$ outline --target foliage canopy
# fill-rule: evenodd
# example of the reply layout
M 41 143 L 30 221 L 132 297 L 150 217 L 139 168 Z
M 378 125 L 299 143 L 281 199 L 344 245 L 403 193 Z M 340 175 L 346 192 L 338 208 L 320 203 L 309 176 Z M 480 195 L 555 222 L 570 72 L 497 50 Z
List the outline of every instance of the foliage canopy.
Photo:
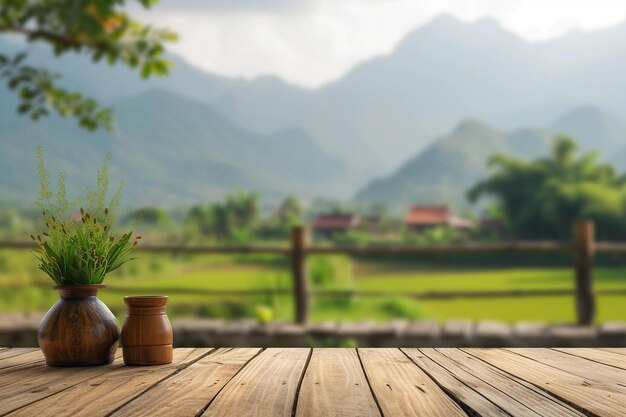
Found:
M 212 203 L 206 206 L 200 205 L 196 205 L 189 211 L 186 221 L 189 226 L 206 236 L 214 236 L 220 239 L 224 239 L 241 243 L 250 239 L 252 233 L 257 226 L 259 215 L 259 198 L 257 194 L 240 191 L 236 191 L 226 196 L 225 201 Z
M 132 19 L 124 10 L 127 0 L 3 0 L 0 4 L 0 34 L 7 33 L 25 37 L 28 42 L 43 42 L 52 47 L 55 55 L 60 56 L 69 52 L 84 53 L 96 63 L 104 59 L 111 65 L 120 62 L 131 68 L 138 68 L 143 79 L 153 75 L 159 76 L 167 73 L 171 63 L 163 57 L 163 42 L 176 40 L 176 35 L 167 30 L 144 25 Z M 55 110 L 60 116 L 75 116 L 82 127 L 92 130 L 103 127 L 111 130 L 113 121 L 110 109 L 100 107 L 96 101 L 77 92 L 69 91 L 59 86 L 57 82 L 60 76 L 42 68 L 38 68 L 25 64 L 27 54 L 23 52 L 13 56 L 0 53 L 0 78 L 6 78 L 8 87 L 17 92 L 21 101 L 17 112 L 30 115 L 33 121 L 49 114 L 50 110 Z M 156 4 L 159 0 L 136 0 L 146 9 Z
M 591 220 L 595 221 L 599 236 L 603 238 L 616 238 L 626 232 L 626 177 L 619 175 L 611 165 L 598 162 L 598 154 L 594 152 L 579 155 L 577 145 L 570 137 L 557 137 L 553 143 L 552 151 L 549 156 L 530 161 L 526 161 L 504 155 L 494 155 L 488 163 L 494 170 L 491 176 L 475 185 L 468 193 L 469 200 L 475 201 L 485 195 L 496 197 L 512 234 L 519 238 L 546 238 L 569 239 L 572 225 L 577 220 Z

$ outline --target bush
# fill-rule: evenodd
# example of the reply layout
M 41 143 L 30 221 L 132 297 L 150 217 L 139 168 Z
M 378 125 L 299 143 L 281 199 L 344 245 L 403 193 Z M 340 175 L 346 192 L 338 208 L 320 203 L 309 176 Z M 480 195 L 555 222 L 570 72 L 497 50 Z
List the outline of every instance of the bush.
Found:
M 327 257 L 321 257 L 317 258 L 312 258 L 309 263 L 309 273 L 310 279 L 313 285 L 319 287 L 326 286 L 335 282 L 336 282 L 336 278 L 335 271 L 333 265 Z
M 149 267 L 151 272 L 162 272 L 165 268 L 162 262 L 157 259 L 153 258 L 154 259 L 151 259 L 149 263 Z
M 320 255 L 309 257 L 307 264 L 308 277 L 313 287 L 319 287 L 347 289 L 352 288 L 354 283 L 352 273 L 352 261 L 350 257 L 342 255 Z
M 343 246 L 362 246 L 367 245 L 370 241 L 370 236 L 367 232 L 356 230 L 350 230 L 344 233 L 337 233 L 333 235 L 332 240 L 336 245 Z
M 10 233 L 18 230 L 21 222 L 20 218 L 16 212 L 11 209 L 6 210 L 0 210 L 0 231 L 6 232 Z
M 426 318 L 429 316 L 419 303 L 413 300 L 394 298 L 383 303 L 380 308 L 384 312 L 394 317 L 412 319 L 421 319 Z
M 233 230 L 232 229 L 230 240 L 229 238 L 229 243 L 237 245 L 246 245 L 251 243 L 254 239 L 254 235 L 252 231 L 248 229 L 244 228 L 238 228 Z
M 253 314 L 250 307 L 240 302 L 226 301 L 222 302 L 218 302 L 205 304 L 197 306 L 194 315 L 197 317 L 208 318 L 238 319 L 252 316 Z
M 433 227 L 425 230 L 417 234 L 411 233 L 406 236 L 407 243 L 422 245 L 442 245 L 459 243 L 467 239 L 457 230 L 445 227 Z

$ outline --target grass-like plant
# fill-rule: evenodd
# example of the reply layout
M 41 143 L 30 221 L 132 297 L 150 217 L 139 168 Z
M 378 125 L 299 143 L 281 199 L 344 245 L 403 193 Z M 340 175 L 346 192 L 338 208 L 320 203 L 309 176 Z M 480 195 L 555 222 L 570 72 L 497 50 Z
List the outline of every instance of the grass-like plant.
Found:
M 39 147 L 37 152 L 40 187 L 39 197 L 37 203 L 42 211 L 42 233 L 30 236 L 40 247 L 33 252 L 39 263 L 39 268 L 47 274 L 58 285 L 76 285 L 101 284 L 107 274 L 116 269 L 131 259 L 130 255 L 141 236 L 133 237 L 133 230 L 120 234 L 114 234 L 111 229 L 115 222 L 115 213 L 118 207 L 124 182 L 121 182 L 107 206 L 106 201 L 109 188 L 109 158 L 108 154 L 98 173 L 96 190 L 88 189 L 85 197 L 70 201 L 67 197 L 65 173 L 61 172 L 58 177 L 58 190 L 54 194 L 50 189 L 50 177 L 44 161 L 43 149 Z

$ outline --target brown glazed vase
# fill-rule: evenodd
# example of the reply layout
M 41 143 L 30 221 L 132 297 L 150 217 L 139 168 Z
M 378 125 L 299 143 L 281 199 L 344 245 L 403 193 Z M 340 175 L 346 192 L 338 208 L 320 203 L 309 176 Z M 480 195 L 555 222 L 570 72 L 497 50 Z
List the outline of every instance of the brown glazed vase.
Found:
M 121 334 L 124 361 L 126 365 L 151 365 L 170 364 L 173 359 L 173 334 L 171 325 L 166 312 L 167 296 L 126 296 L 124 300 L 127 310 Z
M 109 364 L 113 361 L 119 339 L 119 331 L 117 322 L 115 317 L 105 304 L 97 298 L 98 290 L 107 286 L 101 285 L 69 285 L 67 286 L 56 286 L 52 288 L 59 290 L 60 298 L 47 313 L 44 317 L 39 327 L 38 336 L 39 345 L 45 357 L 47 364 L 51 366 L 88 366 Z

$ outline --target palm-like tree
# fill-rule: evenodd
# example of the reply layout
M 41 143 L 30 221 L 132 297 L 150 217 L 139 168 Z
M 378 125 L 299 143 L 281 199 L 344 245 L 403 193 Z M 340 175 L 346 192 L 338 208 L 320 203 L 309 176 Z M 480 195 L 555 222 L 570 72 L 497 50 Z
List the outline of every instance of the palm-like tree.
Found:
M 551 154 L 546 157 L 528 161 L 498 154 L 490 159 L 489 164 L 495 170 L 490 177 L 479 183 L 470 190 L 468 196 L 471 201 L 476 201 L 485 195 L 496 197 L 505 216 L 508 220 L 510 229 L 516 236 L 526 238 L 569 238 L 571 225 L 576 220 L 585 218 L 595 220 L 598 225 L 599 234 L 608 237 L 615 236 L 623 231 L 624 205 L 626 198 L 625 180 L 623 176 L 619 176 L 612 166 L 598 162 L 598 153 L 592 152 L 577 156 L 578 147 L 572 139 L 565 137 L 559 137 L 554 140 Z

